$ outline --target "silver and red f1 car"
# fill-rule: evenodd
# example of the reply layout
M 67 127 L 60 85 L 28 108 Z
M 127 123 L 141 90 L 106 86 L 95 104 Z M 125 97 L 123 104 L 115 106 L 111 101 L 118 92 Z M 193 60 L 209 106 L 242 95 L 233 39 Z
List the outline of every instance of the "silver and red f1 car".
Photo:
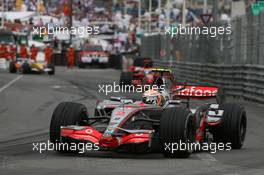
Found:
M 109 100 L 105 100 L 97 104 L 94 116 L 89 116 L 86 107 L 81 104 L 69 102 L 64 102 L 58 105 L 53 113 L 50 126 L 50 139 L 52 143 L 73 143 L 86 142 L 96 144 L 102 150 L 113 150 L 137 153 L 148 152 L 158 152 L 163 153 L 166 157 L 187 158 L 193 150 L 185 149 L 170 150 L 165 148 L 171 144 L 212 142 L 210 141 L 219 142 L 230 143 L 232 148 L 237 149 L 241 148 L 245 139 L 247 119 L 245 110 L 241 105 L 232 103 L 224 103 L 223 98 L 219 98 L 220 91 L 216 87 L 185 85 L 176 85 L 170 90 L 170 94 L 163 106 L 143 103 L 143 101 L 135 101 L 131 99 L 117 98 L 112 98 Z M 218 103 L 206 103 L 198 107 L 190 107 L 190 100 L 193 98 L 200 99 L 217 98 Z M 71 150 L 63 150 L 57 149 L 62 152 Z
M 104 51 L 101 45 L 84 45 L 81 52 L 79 54 L 78 63 L 78 67 L 80 68 L 84 68 L 89 65 L 99 65 L 103 67 L 108 67 L 109 60 L 107 52 Z

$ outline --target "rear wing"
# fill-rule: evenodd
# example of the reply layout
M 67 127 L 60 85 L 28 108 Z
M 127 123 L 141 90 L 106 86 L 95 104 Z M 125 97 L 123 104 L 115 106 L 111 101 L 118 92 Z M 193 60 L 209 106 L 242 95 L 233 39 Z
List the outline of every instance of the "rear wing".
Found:
M 211 98 L 216 97 L 218 92 L 218 88 L 216 87 L 207 86 L 185 85 L 176 85 L 172 92 L 173 97 L 177 96 L 181 98 Z
M 154 73 L 155 75 L 164 76 L 173 77 L 172 70 L 168 69 L 158 68 L 148 68 L 146 69 L 145 70 L 145 71 L 149 71 Z
M 149 68 L 148 70 L 152 71 L 153 72 L 159 72 L 168 73 L 172 73 L 172 70 L 170 69 L 156 68 Z

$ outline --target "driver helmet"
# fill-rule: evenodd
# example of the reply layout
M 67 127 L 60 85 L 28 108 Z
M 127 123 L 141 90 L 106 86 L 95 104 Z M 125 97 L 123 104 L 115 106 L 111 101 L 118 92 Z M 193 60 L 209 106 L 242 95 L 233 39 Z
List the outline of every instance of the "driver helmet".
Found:
M 156 90 L 150 89 L 143 93 L 142 99 L 143 103 L 148 104 L 153 104 L 159 106 L 163 106 L 165 102 L 165 98 L 163 96 L 161 92 L 160 94 L 160 92 Z

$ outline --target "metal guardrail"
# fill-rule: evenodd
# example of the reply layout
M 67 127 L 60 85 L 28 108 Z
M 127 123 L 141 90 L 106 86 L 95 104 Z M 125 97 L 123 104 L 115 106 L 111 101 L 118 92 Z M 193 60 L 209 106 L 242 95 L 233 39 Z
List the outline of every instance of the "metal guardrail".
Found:
M 155 66 L 162 67 L 171 68 L 175 74 L 175 76 L 178 80 L 211 85 L 218 86 L 222 87 L 227 95 L 229 95 L 237 97 L 241 97 L 245 99 L 255 101 L 260 103 L 264 103 L 264 66 L 245 64 L 247 65 L 237 65 L 215 64 L 208 64 L 185 62 L 172 62 L 156 60 L 154 64 Z

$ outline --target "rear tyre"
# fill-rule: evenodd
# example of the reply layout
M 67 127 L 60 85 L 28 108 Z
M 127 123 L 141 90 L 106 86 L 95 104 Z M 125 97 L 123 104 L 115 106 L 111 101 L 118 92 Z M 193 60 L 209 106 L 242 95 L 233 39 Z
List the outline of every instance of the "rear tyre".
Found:
M 52 115 L 52 117 L 50 125 L 50 139 L 51 143 L 57 144 L 62 142 L 66 143 L 62 140 L 61 141 L 60 129 L 61 131 L 61 126 L 74 125 L 79 125 L 83 119 L 87 118 L 88 117 L 87 112 L 87 110 L 85 106 L 81 104 L 77 103 L 67 102 L 62 102 L 57 106 Z M 62 152 L 72 152 L 69 150 L 65 150 L 60 147 L 57 150 L 57 151 Z
M 120 79 L 120 86 L 127 85 L 131 85 L 132 84 L 133 74 L 130 72 L 121 72 Z
M 55 66 L 53 65 L 48 65 L 48 68 L 52 70 L 47 73 L 50 75 L 54 75 L 55 73 Z
M 184 107 L 180 106 L 181 107 L 174 107 L 165 109 L 161 116 L 160 125 L 160 136 L 162 148 L 163 153 L 165 157 L 176 158 L 187 158 L 190 156 L 191 152 L 192 151 L 188 149 L 187 143 L 191 143 L 194 142 L 195 138 L 195 122 L 193 117 L 188 109 Z M 185 148 L 179 149 L 181 145 L 185 145 Z M 177 149 L 173 150 L 172 151 L 172 147 L 177 147 L 175 146 L 179 147 Z M 166 147 L 169 145 L 170 148 Z M 174 144 L 174 146 L 171 145 Z
M 9 68 L 9 72 L 12 73 L 16 73 L 17 71 L 16 67 L 14 62 L 10 62 Z
M 213 132 L 214 136 L 214 140 L 218 142 L 229 143 L 231 143 L 231 147 L 234 149 L 240 149 L 243 145 L 245 138 L 246 134 L 247 122 L 247 117 L 245 109 L 241 105 L 237 104 L 229 103 L 227 103 L 222 105 L 221 109 L 225 110 L 224 111 L 222 122 Z

